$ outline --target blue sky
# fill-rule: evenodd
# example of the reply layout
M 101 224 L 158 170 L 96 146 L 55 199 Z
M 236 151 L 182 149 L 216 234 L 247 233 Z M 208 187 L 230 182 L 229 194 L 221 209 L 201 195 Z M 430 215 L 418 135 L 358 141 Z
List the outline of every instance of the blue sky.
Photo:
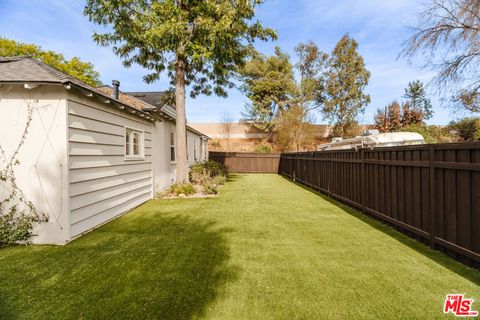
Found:
M 277 30 L 279 37 L 278 41 L 267 43 L 257 43 L 257 49 L 266 54 L 271 54 L 277 45 L 288 52 L 293 56 L 293 49 L 299 42 L 314 41 L 324 52 L 330 52 L 341 37 L 348 33 L 360 43 L 359 51 L 364 57 L 367 68 L 371 73 L 371 79 L 366 91 L 371 95 L 372 100 L 364 115 L 360 115 L 358 120 L 363 123 L 371 123 L 376 109 L 385 105 L 394 99 L 401 99 L 405 87 L 410 80 L 419 79 L 428 83 L 434 74 L 397 58 L 403 43 L 409 36 L 408 26 L 415 25 L 421 1 L 415 0 L 286 0 L 267 0 L 257 11 L 257 16 L 264 24 Z M 169 86 L 166 77 L 151 86 L 146 84 L 141 80 L 146 71 L 137 66 L 127 69 L 122 66 L 121 60 L 112 53 L 111 49 L 98 47 L 91 38 L 92 31 L 100 29 L 83 16 L 84 0 L 0 0 L 0 35 L 18 41 L 41 45 L 45 49 L 53 50 L 63 53 L 67 58 L 77 56 L 86 61 L 92 62 L 101 74 L 101 80 L 108 85 L 113 78 L 121 81 L 121 89 L 125 91 L 164 90 Z M 238 120 L 247 99 L 239 92 L 234 89 L 229 92 L 229 98 L 220 98 L 212 96 L 187 100 L 187 114 L 189 122 L 219 122 L 226 111 Z M 451 110 L 441 106 L 432 91 L 431 96 L 435 112 L 434 116 L 430 123 L 445 124 L 456 117 Z M 322 123 L 321 115 L 316 115 L 317 122 Z

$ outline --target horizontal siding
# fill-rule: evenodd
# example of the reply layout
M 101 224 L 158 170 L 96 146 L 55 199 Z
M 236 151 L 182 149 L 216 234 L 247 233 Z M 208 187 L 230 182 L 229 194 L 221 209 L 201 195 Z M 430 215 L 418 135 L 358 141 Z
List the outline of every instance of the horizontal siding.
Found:
M 143 196 L 148 195 L 148 198 L 151 191 L 150 186 L 132 190 L 107 199 L 109 201 L 104 201 L 96 202 L 87 206 L 82 207 L 77 209 L 71 210 L 71 218 L 72 224 L 88 219 L 111 208 L 119 206 L 132 199 Z
M 88 143 L 70 142 L 69 152 L 71 156 L 90 156 L 88 155 L 97 156 L 101 155 L 106 156 L 119 156 L 124 157 L 125 149 L 124 145 L 119 146 L 115 145 L 98 144 Z M 151 156 L 151 147 L 145 147 L 145 156 Z
M 94 204 L 99 204 L 110 200 L 115 197 L 124 195 L 130 192 L 140 189 L 148 188 L 151 183 L 151 179 L 152 178 L 148 177 L 143 179 L 130 181 L 121 185 L 114 186 L 107 188 L 98 190 L 94 192 L 71 197 L 70 207 L 73 213 L 74 211 L 81 208 L 88 207 Z
M 70 183 L 76 183 L 81 182 L 92 181 L 92 183 L 96 183 L 96 180 L 106 178 L 114 178 L 125 174 L 132 173 L 139 173 L 151 170 L 151 163 L 137 163 L 133 162 L 127 165 L 122 165 L 106 167 L 89 168 L 85 168 L 73 170 L 70 170 Z
M 97 167 L 103 167 L 123 165 L 128 163 L 135 162 L 135 163 L 142 162 L 147 162 L 147 163 L 151 161 L 151 156 L 145 156 L 145 160 L 125 160 L 124 155 L 118 156 L 75 156 L 71 155 L 70 158 L 70 169 L 88 168 Z
M 122 146 L 122 151 L 124 146 L 124 135 L 118 136 L 114 136 L 110 134 L 89 131 L 89 130 L 78 129 L 74 128 L 70 128 L 69 133 L 69 141 L 72 142 L 91 144 L 107 145 Z M 145 148 L 151 148 L 152 145 L 151 140 L 145 139 Z
M 151 124 L 145 120 L 109 106 L 105 107 L 94 101 L 69 101 L 68 111 L 69 141 L 70 199 L 71 221 L 71 233 L 74 237 L 95 227 L 129 210 L 151 198 L 152 191 L 151 138 Z M 145 156 L 143 160 L 126 160 L 124 154 L 124 139 L 125 127 L 133 128 L 144 132 Z
M 94 180 L 88 180 L 81 182 L 71 183 L 70 193 L 72 197 L 82 195 L 93 193 L 98 191 L 116 186 L 123 185 L 130 182 L 147 179 L 151 177 L 151 173 L 150 169 L 145 171 L 135 172 L 131 172 L 124 174 L 120 174 L 103 178 L 95 179 L 93 184 L 92 181 Z
M 73 238 L 91 229 L 92 225 L 97 226 L 102 224 L 136 207 L 149 200 L 150 198 L 149 194 L 128 200 L 120 205 L 109 209 L 103 212 L 101 212 L 87 220 L 80 221 L 72 224 L 71 227 L 71 232 Z
M 80 101 L 70 100 L 69 107 L 69 113 L 80 116 L 93 119 L 100 119 L 103 121 L 112 121 L 115 123 L 121 123 L 122 125 L 135 126 L 141 126 L 143 125 L 149 127 L 151 122 L 134 115 L 129 112 L 124 110 L 120 110 L 107 105 L 107 107 L 89 103 L 82 102 Z

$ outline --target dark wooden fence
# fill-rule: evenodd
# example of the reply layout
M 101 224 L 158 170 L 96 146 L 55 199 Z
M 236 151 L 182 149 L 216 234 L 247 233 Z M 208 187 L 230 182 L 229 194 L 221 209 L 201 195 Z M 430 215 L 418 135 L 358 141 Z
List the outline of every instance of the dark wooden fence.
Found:
M 464 143 L 382 148 L 373 149 L 313 152 L 282 154 L 279 167 L 279 173 L 339 200 L 390 224 L 420 241 L 424 242 L 460 261 L 478 268 L 480 267 L 480 143 Z
M 278 173 L 280 154 L 276 153 L 263 154 L 261 153 L 251 153 L 229 152 L 209 152 L 209 159 L 222 163 L 227 166 L 230 172 L 237 173 Z

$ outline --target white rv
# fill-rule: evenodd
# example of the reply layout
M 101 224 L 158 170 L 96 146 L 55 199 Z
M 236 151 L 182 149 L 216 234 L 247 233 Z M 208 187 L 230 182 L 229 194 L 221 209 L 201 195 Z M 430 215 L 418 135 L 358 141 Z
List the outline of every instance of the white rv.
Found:
M 389 147 L 394 146 L 417 145 L 426 143 L 423 136 L 415 132 L 401 132 L 379 133 L 378 130 L 367 130 L 363 135 L 348 139 L 334 138 L 331 143 L 324 144 L 316 146 L 318 151 L 339 150 L 344 150 L 364 148 Z

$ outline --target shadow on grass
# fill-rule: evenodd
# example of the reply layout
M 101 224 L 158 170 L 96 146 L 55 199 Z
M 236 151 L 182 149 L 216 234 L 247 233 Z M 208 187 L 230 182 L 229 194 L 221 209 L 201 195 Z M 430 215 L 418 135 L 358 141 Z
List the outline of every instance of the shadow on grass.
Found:
M 380 221 L 374 219 L 326 195 L 297 182 L 294 182 L 287 177 L 281 176 L 286 180 L 297 185 L 303 189 L 315 194 L 324 200 L 345 210 L 349 214 L 374 228 L 395 239 L 401 243 L 416 251 L 437 263 L 474 283 L 480 286 L 480 272 L 472 268 L 466 266 L 452 259 L 446 255 L 438 251 L 434 250 L 420 242 L 396 230 L 389 225 Z
M 188 319 L 200 317 L 222 292 L 225 284 L 236 279 L 237 270 L 229 264 L 229 251 L 224 235 L 230 231 L 217 228 L 214 222 L 206 222 L 171 214 L 154 213 L 141 207 L 134 212 L 118 219 L 63 247 L 45 246 L 11 247 L 0 251 L 0 318 L 5 319 L 168 319 Z
M 227 178 L 227 182 L 233 182 L 238 181 L 241 177 L 241 175 L 233 173 L 229 173 L 231 174 L 228 174 Z

